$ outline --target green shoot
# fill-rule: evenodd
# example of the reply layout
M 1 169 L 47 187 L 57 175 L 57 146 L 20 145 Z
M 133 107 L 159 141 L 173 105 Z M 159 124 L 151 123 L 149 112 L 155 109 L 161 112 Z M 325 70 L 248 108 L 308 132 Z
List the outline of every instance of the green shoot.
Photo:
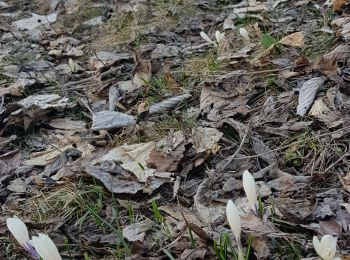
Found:
M 128 203 L 128 208 L 127 208 L 130 221 L 131 224 L 135 222 L 135 218 L 133 206 L 131 203 Z
M 188 229 L 191 242 L 191 248 L 194 249 L 195 249 L 195 241 L 193 235 L 192 230 L 190 226 L 188 226 Z
M 172 255 L 167 249 L 163 248 L 162 247 L 162 251 L 168 256 L 170 260 L 175 260 L 175 259 Z
M 258 196 L 258 209 L 259 215 L 262 219 L 264 212 L 264 208 L 261 196 L 259 194 Z
M 272 45 L 277 43 L 277 40 L 270 35 L 266 33 L 262 35 L 261 42 L 264 48 L 266 49 L 270 47 Z
M 163 223 L 164 221 L 164 217 L 161 213 L 157 205 L 156 201 L 153 200 L 151 204 L 151 208 L 154 216 L 158 222 L 159 223 Z

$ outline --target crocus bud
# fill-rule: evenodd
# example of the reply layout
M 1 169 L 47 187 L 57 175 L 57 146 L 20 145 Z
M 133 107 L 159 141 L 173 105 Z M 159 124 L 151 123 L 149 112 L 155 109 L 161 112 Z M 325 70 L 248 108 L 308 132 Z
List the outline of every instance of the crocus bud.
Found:
M 43 260 L 60 260 L 62 259 L 60 255 L 59 254 L 58 250 L 54 243 L 47 235 L 39 233 L 38 237 L 34 236 L 32 237 L 32 241 L 31 241 L 35 249 Z
M 315 235 L 313 238 L 313 245 L 315 250 L 320 257 L 324 260 L 335 260 L 339 259 L 340 260 L 339 258 L 334 258 L 336 251 L 337 242 L 337 238 L 332 238 L 334 237 L 330 235 L 326 235 L 322 237 L 321 242 Z
M 40 258 L 36 251 L 34 249 L 30 242 L 28 230 L 24 222 L 19 219 L 20 218 L 15 217 L 13 218 L 7 218 L 6 222 L 9 230 L 15 238 L 20 245 L 35 259 L 39 259 Z
M 246 29 L 244 28 L 240 28 L 239 31 L 240 35 L 242 36 L 245 41 L 250 42 L 250 38 L 248 33 Z
M 212 44 L 217 47 L 217 44 L 209 38 L 209 37 L 206 33 L 202 31 L 201 33 L 200 31 L 200 36 L 206 41 L 211 44 Z
M 221 42 L 224 38 L 225 40 L 225 34 L 220 32 L 220 31 L 217 30 L 215 35 L 217 43 L 220 44 L 220 40 Z
M 28 243 L 29 239 L 29 235 L 28 230 L 24 222 L 22 222 L 19 218 L 15 217 L 13 218 L 9 218 L 6 220 L 7 226 L 9 230 L 13 235 L 19 244 L 23 246 Z
M 250 173 L 250 172 L 246 170 L 243 174 L 243 187 L 249 202 L 254 213 L 257 213 L 257 208 L 256 210 L 257 204 L 257 197 L 256 186 L 254 178 Z
M 241 260 L 243 259 L 243 255 L 241 241 L 240 237 L 241 235 L 241 225 L 239 212 L 232 200 L 229 200 L 227 204 L 226 211 L 227 219 L 230 227 L 233 232 L 237 242 L 238 250 L 238 256 L 239 260 Z

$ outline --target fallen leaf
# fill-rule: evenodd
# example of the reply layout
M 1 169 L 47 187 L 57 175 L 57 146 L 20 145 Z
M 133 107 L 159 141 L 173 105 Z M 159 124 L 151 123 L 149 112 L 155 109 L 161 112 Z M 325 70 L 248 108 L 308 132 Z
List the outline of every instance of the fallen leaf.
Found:
M 335 48 L 335 49 L 328 53 L 324 55 L 314 63 L 313 68 L 313 69 L 318 70 L 322 73 L 329 77 L 333 76 L 337 74 L 337 63 L 338 61 L 347 60 L 350 56 L 350 46 L 348 45 L 340 45 Z
M 248 233 L 253 233 L 255 237 L 256 236 L 266 235 L 275 233 L 279 232 L 274 228 L 272 223 L 268 222 L 263 222 L 263 220 L 258 217 L 254 215 L 244 215 L 242 216 L 241 217 L 241 226 L 244 231 Z
M 169 98 L 158 103 L 151 105 L 149 109 L 149 113 L 152 114 L 161 113 L 169 110 L 177 106 L 179 103 L 184 101 L 192 97 L 193 96 L 189 94 L 186 94 L 182 95 Z
M 281 44 L 289 46 L 302 48 L 305 46 L 304 39 L 304 33 L 302 32 L 296 32 L 282 38 L 279 42 Z
M 205 258 L 206 252 L 207 254 L 207 249 L 202 247 L 202 248 L 189 249 L 185 249 L 183 253 L 181 254 L 180 259 L 183 260 L 196 260 L 200 259 L 204 260 Z
M 93 131 L 100 130 L 104 129 L 105 130 L 124 127 L 133 125 L 137 122 L 133 116 L 123 113 L 115 111 L 112 111 L 104 110 L 93 114 L 93 122 L 91 128 Z
M 270 252 L 266 239 L 265 240 L 263 236 L 255 236 L 254 234 L 254 238 L 252 244 L 252 248 L 254 249 L 254 253 L 258 259 L 263 259 L 269 257 L 271 253 Z
M 304 116 L 307 112 L 311 106 L 318 90 L 323 85 L 327 78 L 323 77 L 316 77 L 307 81 L 303 84 L 299 93 L 299 97 L 297 109 L 297 114 L 301 116 Z
M 138 54 L 134 54 L 134 58 L 136 64 L 132 72 L 133 75 L 132 82 L 135 87 L 138 88 L 145 85 L 151 80 L 152 74 L 152 70 L 151 61 L 149 60 L 142 59 Z
M 344 6 L 345 8 L 345 6 L 347 2 L 346 0 L 332 0 L 333 7 L 333 11 L 337 12 L 341 10 Z
M 135 223 L 134 223 L 123 228 L 123 237 L 127 239 L 129 242 L 133 242 L 138 241 L 143 242 L 146 234 L 146 231 L 150 230 L 152 227 L 152 222 L 147 220 L 139 222 Z

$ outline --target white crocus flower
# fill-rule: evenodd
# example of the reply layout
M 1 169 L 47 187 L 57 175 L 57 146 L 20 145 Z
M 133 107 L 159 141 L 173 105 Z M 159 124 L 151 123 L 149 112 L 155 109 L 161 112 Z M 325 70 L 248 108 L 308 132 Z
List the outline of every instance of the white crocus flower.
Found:
M 227 204 L 226 211 L 227 219 L 230 227 L 233 232 L 237 242 L 238 250 L 238 259 L 241 260 L 243 259 L 243 255 L 241 241 L 241 225 L 239 212 L 232 200 L 229 200 Z
M 224 38 L 225 40 L 225 33 L 221 33 L 221 32 L 217 30 L 215 36 L 218 44 L 220 44 L 220 40 L 221 42 Z
M 62 259 L 59 253 L 57 248 L 52 240 L 47 235 L 39 233 L 38 237 L 34 236 L 32 238 L 32 243 L 35 249 L 43 260 L 60 260 Z
M 339 258 L 335 258 L 336 249 L 337 243 L 337 238 L 335 238 L 331 235 L 326 235 L 322 237 L 321 242 L 315 235 L 313 238 L 313 245 L 315 250 L 320 257 L 324 260 L 340 260 Z
M 250 38 L 248 32 L 245 28 L 240 28 L 239 31 L 240 35 L 242 36 L 245 41 L 250 42 Z
M 213 44 L 216 48 L 218 45 L 213 41 L 212 41 L 206 33 L 202 31 L 201 33 L 200 31 L 200 36 L 206 41 L 211 44 Z
M 250 173 L 250 172 L 246 170 L 243 174 L 243 187 L 246 194 L 248 200 L 254 213 L 257 213 L 257 197 L 256 186 L 254 178 Z
M 30 242 L 28 230 L 24 222 L 19 219 L 20 218 L 15 217 L 13 218 L 7 218 L 6 222 L 9 230 L 15 238 L 20 245 L 35 259 L 39 259 L 40 257 L 38 254 L 34 249 Z

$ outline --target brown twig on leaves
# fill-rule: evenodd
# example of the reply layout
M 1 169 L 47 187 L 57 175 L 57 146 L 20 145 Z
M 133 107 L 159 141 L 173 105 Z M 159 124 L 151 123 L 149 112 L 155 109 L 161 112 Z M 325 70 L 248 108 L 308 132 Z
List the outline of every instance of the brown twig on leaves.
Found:
M 241 142 L 239 146 L 235 152 L 229 159 L 226 164 L 223 167 L 222 166 L 220 170 L 225 170 L 231 163 L 235 157 L 239 152 L 242 148 L 251 129 L 252 125 L 252 120 L 250 120 L 247 125 L 245 131 L 245 132 L 242 138 Z

